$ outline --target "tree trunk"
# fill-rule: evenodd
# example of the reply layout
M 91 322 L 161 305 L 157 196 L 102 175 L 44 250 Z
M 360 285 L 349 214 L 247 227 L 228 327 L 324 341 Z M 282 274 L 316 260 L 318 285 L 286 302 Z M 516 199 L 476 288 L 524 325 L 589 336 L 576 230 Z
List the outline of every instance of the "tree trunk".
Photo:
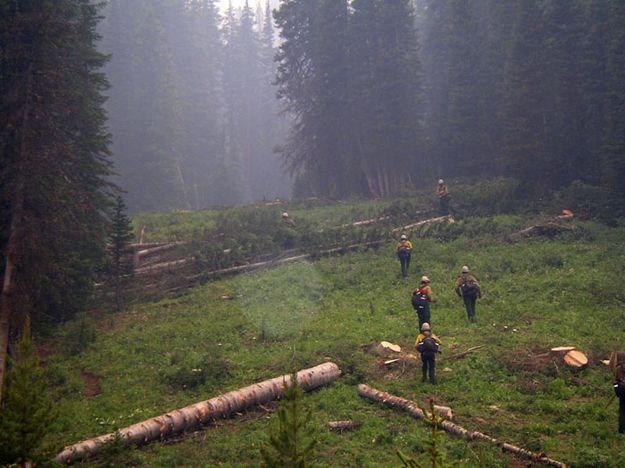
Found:
M 25 185 L 25 171 L 28 154 L 26 131 L 29 123 L 31 98 L 33 81 L 33 63 L 28 66 L 24 111 L 21 124 L 19 130 L 19 153 L 15 177 L 16 182 L 11 199 L 9 236 L 5 252 L 5 265 L 3 282 L 0 294 L 0 401 L 2 401 L 3 388 L 12 323 L 16 318 L 17 313 L 15 309 L 16 305 L 14 272 L 20 256 L 20 249 L 22 241 L 24 199 Z
M 284 375 L 223 394 L 208 400 L 181 408 L 122 429 L 117 432 L 128 445 L 140 445 L 165 438 L 208 423 L 219 418 L 225 418 L 254 406 L 281 398 L 284 394 L 285 384 L 291 381 L 290 375 Z M 336 364 L 328 362 L 312 368 L 302 370 L 297 373 L 297 381 L 304 391 L 309 391 L 328 384 L 335 380 L 341 375 L 341 371 Z M 86 440 L 70 446 L 65 447 L 63 451 L 57 455 L 56 460 L 61 463 L 69 463 L 97 453 L 103 444 L 115 438 L 115 433 L 110 433 L 105 435 Z
M 438 426 L 445 431 L 462 437 L 468 440 L 482 440 L 501 447 L 502 451 L 506 451 L 514 454 L 520 457 L 560 468 L 566 468 L 565 464 L 561 462 L 547 458 L 544 453 L 533 452 L 501 441 L 477 431 L 470 431 L 449 421 L 442 421 Z M 431 415 L 419 408 L 418 404 L 412 401 L 383 392 L 363 384 L 358 386 L 358 394 L 373 401 L 377 401 L 393 408 L 398 408 L 403 410 L 415 418 L 420 419 L 431 418 Z

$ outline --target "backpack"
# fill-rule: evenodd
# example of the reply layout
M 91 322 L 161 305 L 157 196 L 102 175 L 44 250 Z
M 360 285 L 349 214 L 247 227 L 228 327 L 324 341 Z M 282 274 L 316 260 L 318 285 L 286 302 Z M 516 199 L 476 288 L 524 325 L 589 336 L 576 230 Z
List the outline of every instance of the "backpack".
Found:
M 426 294 L 419 292 L 422 290 L 420 289 L 414 292 L 413 292 L 411 300 L 413 308 L 416 309 L 420 306 L 425 305 L 423 304 L 429 302 Z
M 411 250 L 407 247 L 401 247 L 397 252 L 398 257 L 401 259 L 405 259 L 411 256 Z
M 625 398 L 625 382 L 622 380 L 617 380 L 614 385 L 614 389 L 615 393 L 618 398 Z
M 480 289 L 478 283 L 472 280 L 468 280 L 461 285 L 461 288 L 463 296 L 474 297 L 478 295 Z
M 437 352 L 439 346 L 436 340 L 431 336 L 428 336 L 424 338 L 424 339 L 420 344 L 422 352 Z

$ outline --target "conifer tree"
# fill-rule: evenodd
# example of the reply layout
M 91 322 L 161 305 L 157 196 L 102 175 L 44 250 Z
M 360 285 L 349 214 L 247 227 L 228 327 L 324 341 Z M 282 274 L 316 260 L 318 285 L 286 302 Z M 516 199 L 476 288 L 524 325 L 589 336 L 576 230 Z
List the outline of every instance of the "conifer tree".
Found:
M 297 373 L 291 375 L 291 381 L 286 385 L 283 399 L 277 413 L 278 419 L 278 426 L 270 433 L 268 441 L 260 448 L 263 461 L 262 466 L 274 468 L 282 467 L 287 468 L 303 468 L 310 466 L 309 461 L 317 442 L 314 436 L 314 429 L 310 424 L 312 413 L 304 409 L 303 400 L 303 391 L 297 381 Z
M 17 355 L 12 359 L 6 382 L 6 390 L 0 405 L 0 465 L 4 466 L 15 463 L 24 466 L 27 461 L 44 461 L 45 455 L 41 450 L 43 440 L 56 416 L 55 406 L 49 395 L 48 388 L 43 369 L 39 365 L 38 360 L 30 334 L 30 328 L 27 324 L 24 328 Z
M 29 314 L 36 324 L 46 320 L 62 321 L 69 318 L 83 306 L 92 289 L 96 269 L 104 258 L 106 220 L 103 214 L 109 202 L 107 177 L 110 173 L 103 93 L 107 86 L 105 77 L 99 72 L 106 58 L 95 49 L 99 6 L 88 0 L 64 0 L 56 2 L 20 1 L 0 1 L 0 75 L 0 93 L 3 104 L 0 114 L 1 152 L 4 179 L 0 193 L 0 205 L 6 208 L 7 232 L 3 242 L 4 274 L 0 303 L 0 383 L 3 377 L 5 358 L 11 337 L 16 338 Z
M 122 305 L 122 300 L 121 295 L 124 277 L 132 273 L 133 269 L 133 260 L 130 255 L 129 243 L 134 237 L 132 230 L 131 221 L 126 214 L 126 207 L 121 196 L 118 196 L 114 208 L 109 231 L 110 255 L 110 273 L 114 282 L 116 306 L 119 311 Z

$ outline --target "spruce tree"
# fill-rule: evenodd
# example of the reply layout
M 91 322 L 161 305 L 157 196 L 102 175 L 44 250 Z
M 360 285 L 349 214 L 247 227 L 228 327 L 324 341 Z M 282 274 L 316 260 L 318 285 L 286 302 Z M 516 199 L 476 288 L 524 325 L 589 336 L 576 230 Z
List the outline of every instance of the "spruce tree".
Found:
M 4 178 L 0 195 L 0 206 L 6 207 L 7 232 L 2 246 L 4 261 L 4 278 L 0 304 L 0 382 L 10 337 L 18 336 L 26 317 L 31 314 L 35 325 L 49 320 L 64 321 L 83 307 L 92 289 L 96 270 L 104 258 L 106 220 L 104 214 L 109 202 L 109 184 L 108 135 L 105 128 L 104 97 L 107 81 L 100 71 L 106 57 L 96 51 L 99 6 L 88 0 L 64 0 L 56 2 L 0 2 L 1 75 L 0 88 L 3 104 L 0 120 L 3 135 L 0 149 Z
M 134 237 L 132 230 L 131 221 L 126 214 L 126 207 L 121 196 L 118 196 L 114 207 L 109 230 L 110 256 L 110 274 L 114 283 L 116 306 L 119 311 L 122 306 L 122 299 L 121 295 L 124 279 L 124 277 L 131 274 L 133 270 L 133 261 L 129 247 L 129 243 Z
M 24 466 L 27 461 L 45 461 L 46 455 L 42 450 L 42 443 L 56 417 L 57 413 L 53 402 L 49 395 L 47 383 L 44 376 L 44 371 L 40 366 L 30 334 L 30 327 L 25 325 L 17 354 L 11 361 L 6 383 L 6 391 L 0 403 L 0 464 L 4 466 L 15 463 Z
M 303 400 L 303 391 L 297 381 L 297 373 L 291 375 L 291 382 L 286 384 L 284 396 L 277 413 L 279 425 L 270 432 L 268 441 L 260 448 L 263 461 L 262 466 L 274 468 L 282 467 L 287 468 L 304 468 L 310 465 L 309 461 L 317 442 L 314 436 L 314 429 L 310 424 L 312 413 L 304 409 Z

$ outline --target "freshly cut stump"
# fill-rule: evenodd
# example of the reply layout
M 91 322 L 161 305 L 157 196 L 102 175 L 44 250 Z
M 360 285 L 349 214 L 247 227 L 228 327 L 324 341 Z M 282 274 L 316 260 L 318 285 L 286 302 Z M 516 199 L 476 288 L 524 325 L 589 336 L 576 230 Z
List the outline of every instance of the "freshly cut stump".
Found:
M 576 350 L 571 350 L 565 354 L 563 359 L 566 364 L 571 367 L 580 369 L 588 365 L 588 359 L 586 355 L 580 351 Z

